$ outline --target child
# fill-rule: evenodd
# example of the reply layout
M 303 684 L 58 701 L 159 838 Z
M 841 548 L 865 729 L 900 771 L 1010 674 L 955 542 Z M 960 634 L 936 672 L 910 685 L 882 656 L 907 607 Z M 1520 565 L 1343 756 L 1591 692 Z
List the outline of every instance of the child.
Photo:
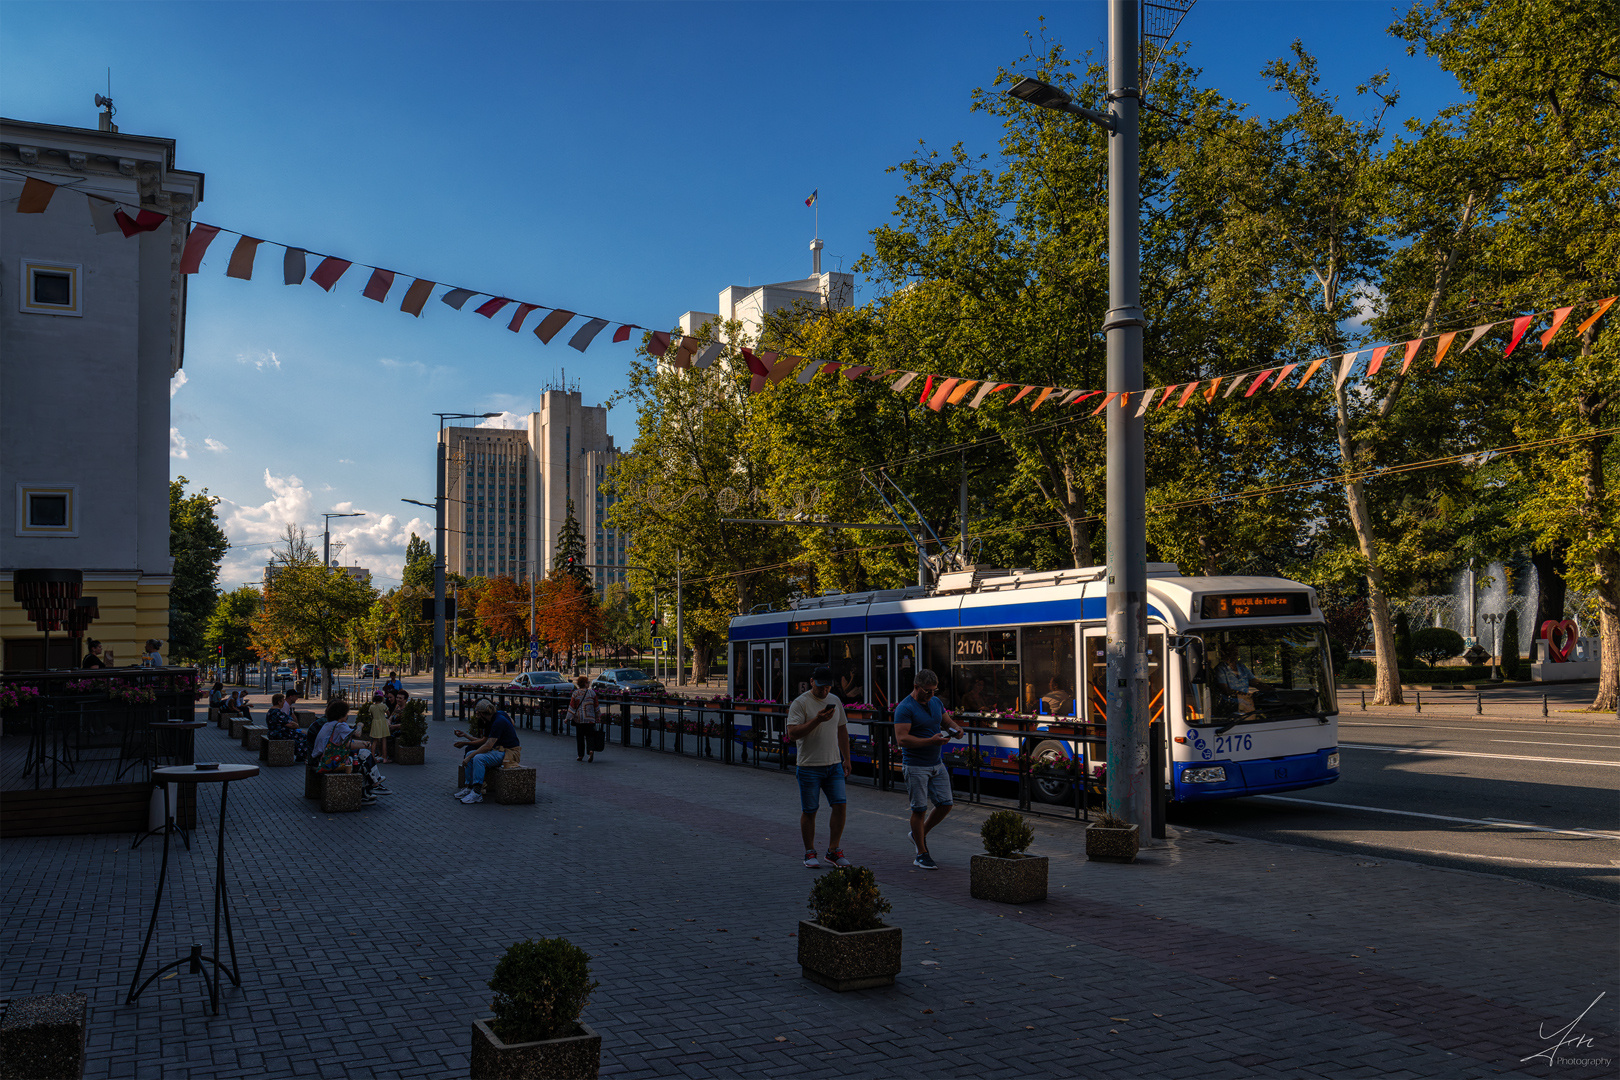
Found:
M 371 742 L 371 749 L 377 757 L 380 764 L 387 764 L 387 741 L 390 734 L 390 719 L 389 710 L 381 691 L 373 694 L 373 701 L 368 710 L 368 720 L 367 735 Z

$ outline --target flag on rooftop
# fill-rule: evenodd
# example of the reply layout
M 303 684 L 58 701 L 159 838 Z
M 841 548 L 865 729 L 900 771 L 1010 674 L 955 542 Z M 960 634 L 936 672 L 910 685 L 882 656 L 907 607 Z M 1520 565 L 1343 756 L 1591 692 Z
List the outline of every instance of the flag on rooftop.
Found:
M 819 188 L 814 190 L 810 196 L 806 198 L 805 205 L 808 207 L 814 206 L 817 200 Z

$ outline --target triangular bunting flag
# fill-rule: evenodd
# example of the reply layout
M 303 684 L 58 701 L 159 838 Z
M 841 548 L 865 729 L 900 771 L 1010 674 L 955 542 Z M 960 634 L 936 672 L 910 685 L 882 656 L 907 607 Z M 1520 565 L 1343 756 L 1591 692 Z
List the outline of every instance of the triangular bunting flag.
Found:
M 1011 400 L 1010 404 L 1015 404 L 1025 396 L 1037 389 L 1035 386 L 1025 385 Z
M 574 312 L 562 310 L 552 310 L 541 322 L 536 328 L 534 333 L 543 343 L 548 344 L 553 337 L 575 316 Z
M 974 386 L 978 384 L 979 380 L 962 380 L 959 384 L 951 393 L 947 399 L 946 403 L 952 405 L 958 404 Z
M 1295 386 L 1296 389 L 1301 388 L 1313 377 L 1318 370 L 1325 362 L 1327 358 L 1316 358 L 1310 365 L 1306 372 Z
M 571 338 L 568 343 L 570 347 L 584 353 L 593 340 L 608 324 L 608 320 L 593 318 L 586 322 Z
M 1207 391 L 1205 391 L 1204 396 L 1206 403 L 1212 403 L 1220 384 L 1225 377 L 1219 376 L 1213 379 Z
M 989 395 L 1007 388 L 1013 384 L 986 381 L 969 403 L 970 408 L 978 409 Z
M 391 288 L 395 276 L 393 272 L 373 267 L 373 273 L 362 293 L 364 297 L 379 302 L 384 302 L 388 292 Z
M 1552 324 L 1542 337 L 1541 342 L 1543 350 L 1547 349 L 1560 328 L 1573 310 L 1573 306 L 1567 306 L 1555 310 Z
M 1200 384 L 1199 380 L 1186 384 L 1185 388 L 1178 401 L 1178 408 L 1185 408 Z
M 1443 334 L 1439 337 L 1438 342 L 1436 355 L 1433 362 L 1433 367 L 1438 368 L 1451 344 L 1458 335 L 1456 331 Z
M 513 317 L 509 322 L 508 327 L 509 331 L 516 333 L 520 331 L 523 323 L 527 316 L 542 305 L 527 303 L 520 303 Z
M 237 243 L 231 256 L 227 270 L 227 276 L 244 280 L 251 280 L 254 260 L 257 248 L 263 242 L 256 238 L 242 236 Z
M 1288 377 L 1299 365 L 1296 363 L 1292 363 L 1285 366 L 1279 371 L 1270 388 L 1272 392 L 1278 389 Z
M 1043 389 L 1031 406 L 1031 412 L 1035 411 L 1045 401 L 1055 392 L 1056 388 L 1049 387 Z
M 1419 338 L 1408 342 L 1406 345 L 1404 359 L 1400 373 L 1404 377 L 1413 360 L 1420 350 L 1424 339 Z
M 1091 398 L 1104 393 L 1103 391 L 1077 391 L 1065 404 L 1079 404 Z
M 1488 333 L 1493 329 L 1496 324 L 1492 323 L 1479 326 L 1472 329 L 1472 333 L 1465 345 L 1460 351 L 1460 354 L 1465 354 L 1470 350 Z
M 919 374 L 914 372 L 906 372 L 897 380 L 891 385 L 891 390 L 898 392 L 904 391 L 913 381 L 919 377 Z
M 329 292 L 351 265 L 350 261 L 332 257 L 325 257 L 310 276 L 310 280 Z
M 403 299 L 400 310 L 413 316 L 419 317 L 436 283 L 425 279 L 415 279 L 408 289 Z
M 1359 355 L 1359 351 L 1344 355 L 1335 378 L 1335 390 L 1341 388 L 1347 379 Z
M 1258 374 L 1252 381 L 1248 390 L 1244 395 L 1245 398 L 1252 397 L 1259 388 L 1264 384 L 1266 380 L 1276 369 L 1265 369 Z
M 1095 416 L 1103 412 L 1106 408 L 1115 398 L 1119 396 L 1117 392 L 1107 392 L 1103 400 L 1093 411 L 1089 416 Z
M 1518 317 L 1514 320 L 1510 342 L 1504 354 L 1504 359 L 1510 356 L 1528 329 L 1534 317 L 1532 314 Z
M 87 196 L 86 199 L 94 230 L 98 236 L 120 230 L 120 226 L 116 218 L 116 205 L 109 200 L 94 196 Z
M 467 301 L 479 294 L 473 290 L 460 288 L 453 288 L 440 297 L 441 301 L 456 310 L 461 310 Z
M 1143 416 L 1149 405 L 1153 396 L 1157 391 L 1156 389 L 1143 392 L 1142 397 L 1134 416 L 1139 417 Z
M 284 284 L 289 285 L 297 285 L 302 284 L 306 276 L 306 250 L 297 248 L 286 248 L 284 255 Z
M 1163 395 L 1160 399 L 1157 407 L 1162 409 L 1177 388 L 1179 384 L 1173 384 L 1166 387 Z
M 199 272 L 201 262 L 208 247 L 221 230 L 217 226 L 198 224 L 192 227 L 180 260 L 179 269 L 180 274 L 195 274 Z
M 1235 390 L 1239 387 L 1247 376 L 1240 375 L 1232 379 L 1223 395 L 1223 399 L 1231 397 Z
M 1391 346 L 1383 345 L 1374 349 L 1364 376 L 1369 378 L 1377 374 L 1381 368 L 1383 358 Z
M 19 198 L 16 212 L 26 214 L 41 214 L 45 212 L 58 186 L 37 177 L 26 177 L 23 189 Z
M 612 339 L 612 343 L 619 343 L 627 341 L 633 328 L 633 324 L 622 324 L 615 332 Z
M 1589 328 L 1595 324 L 1598 320 L 1615 302 L 1615 296 L 1602 300 L 1597 309 L 1585 320 L 1579 326 L 1576 331 L 1577 338 L 1586 333 Z
M 166 215 L 145 209 L 139 210 L 135 219 L 131 219 L 121 209 L 114 210 L 114 218 L 126 238 L 132 237 L 138 233 L 154 231 L 168 219 Z

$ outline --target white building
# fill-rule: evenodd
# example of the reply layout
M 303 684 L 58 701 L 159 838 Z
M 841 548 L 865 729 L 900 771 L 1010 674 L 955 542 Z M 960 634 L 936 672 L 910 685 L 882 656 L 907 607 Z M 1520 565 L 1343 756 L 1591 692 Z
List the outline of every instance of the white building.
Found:
M 742 344 L 759 345 L 765 315 L 802 303 L 810 307 L 837 310 L 852 306 L 854 293 L 854 278 L 850 273 L 821 271 L 822 240 L 812 240 L 812 275 L 806 278 L 757 286 L 730 286 L 720 292 L 716 312 L 688 311 L 681 316 L 679 324 L 683 333 L 693 335 L 706 323 L 726 323 L 735 320 L 742 324 Z
M 21 568 L 81 569 L 85 595 L 97 597 L 100 615 L 87 632 L 113 650 L 118 661 L 134 661 L 148 637 L 167 642 L 172 561 L 169 554 L 170 379 L 183 365 L 186 283 L 178 268 L 193 209 L 202 199 L 203 175 L 176 169 L 174 140 L 99 130 L 0 119 L 0 343 L 0 491 L 13 514 L 0 529 L 0 625 L 6 668 L 76 666 L 78 656 L 40 655 L 42 636 L 12 598 L 12 571 Z M 97 231 L 92 206 L 108 221 L 113 207 L 86 197 L 100 196 L 160 220 L 150 232 Z M 42 212 L 16 212 L 29 178 L 56 186 Z
M 466 576 L 507 577 L 520 581 L 544 577 L 551 569 L 570 498 L 586 545 L 586 560 L 597 587 L 626 580 L 627 535 L 606 527 L 606 512 L 612 501 L 601 492 L 602 483 L 619 452 L 607 430 L 607 407 L 583 405 L 579 392 L 553 389 L 543 393 L 540 411 L 529 414 L 524 430 L 449 426 L 444 433 L 448 456 L 447 569 Z

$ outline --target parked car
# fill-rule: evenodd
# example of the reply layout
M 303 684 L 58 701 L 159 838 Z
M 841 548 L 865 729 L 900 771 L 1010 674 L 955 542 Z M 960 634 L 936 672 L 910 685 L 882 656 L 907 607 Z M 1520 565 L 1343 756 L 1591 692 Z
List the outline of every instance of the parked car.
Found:
M 538 671 L 534 672 L 525 672 L 515 677 L 509 685 L 515 688 L 537 688 L 568 685 L 568 680 L 558 672 L 552 671 Z
M 360 670 L 360 678 L 376 678 L 378 675 L 378 670 L 376 666 L 372 664 L 363 664 Z
M 663 685 L 644 670 L 631 668 L 605 670 L 596 679 L 594 684 L 599 690 L 628 691 L 642 693 L 664 691 Z

